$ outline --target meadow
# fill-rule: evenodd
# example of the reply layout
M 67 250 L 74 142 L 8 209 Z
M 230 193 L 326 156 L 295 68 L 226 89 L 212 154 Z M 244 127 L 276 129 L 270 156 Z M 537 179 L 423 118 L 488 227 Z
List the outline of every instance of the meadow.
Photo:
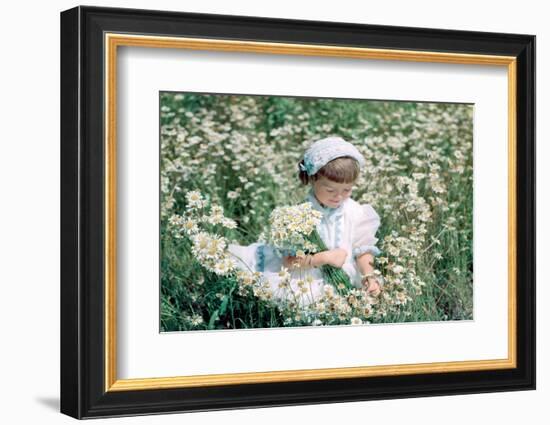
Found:
M 161 252 L 161 331 L 256 328 L 461 320 L 473 319 L 473 105 L 440 103 L 222 95 L 162 92 L 160 96 L 161 210 L 160 240 Z M 257 241 L 275 207 L 302 203 L 308 190 L 297 179 L 297 165 L 310 143 L 334 134 L 354 143 L 366 159 L 367 164 L 353 190 L 353 199 L 373 206 L 380 216 L 381 224 L 377 234 L 381 254 L 375 258 L 376 272 L 385 280 L 382 294 L 375 298 L 356 288 L 344 294 L 331 294 L 306 308 L 295 303 L 276 301 L 257 274 L 232 271 L 230 265 L 219 261 L 215 264 L 199 255 L 189 229 L 200 225 L 210 244 L 214 243 L 221 259 L 228 243 L 248 244 Z

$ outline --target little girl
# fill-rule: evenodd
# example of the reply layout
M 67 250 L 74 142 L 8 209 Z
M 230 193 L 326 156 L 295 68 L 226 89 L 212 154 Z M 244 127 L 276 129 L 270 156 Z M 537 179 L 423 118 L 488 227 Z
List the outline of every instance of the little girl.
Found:
M 293 257 L 283 256 L 276 248 L 259 242 L 248 246 L 229 245 L 229 251 L 236 258 L 239 268 L 261 272 L 269 284 L 275 298 L 289 298 L 298 299 L 304 306 L 314 302 L 324 293 L 326 285 L 319 267 L 326 264 L 343 269 L 349 277 L 352 284 L 358 288 L 366 288 L 371 295 L 379 295 L 382 284 L 371 275 L 373 268 L 373 256 L 378 254 L 376 232 L 380 224 L 379 216 L 369 204 L 362 205 L 350 198 L 353 186 L 366 162 L 355 146 L 339 137 L 330 137 L 316 141 L 310 146 L 299 165 L 299 178 L 303 184 L 312 186 L 306 199 L 316 209 L 322 213 L 322 218 L 316 229 L 329 250 L 304 257 Z M 281 287 L 280 283 L 286 269 L 291 273 L 290 287 Z M 307 276 L 307 287 L 304 291 L 304 268 Z

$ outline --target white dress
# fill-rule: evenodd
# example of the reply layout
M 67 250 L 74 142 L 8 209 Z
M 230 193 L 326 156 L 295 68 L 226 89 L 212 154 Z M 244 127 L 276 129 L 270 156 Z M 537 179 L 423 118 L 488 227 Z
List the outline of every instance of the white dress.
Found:
M 346 199 L 338 208 L 322 207 L 311 190 L 306 199 L 317 210 L 323 213 L 323 217 L 317 227 L 318 232 L 328 249 L 343 248 L 349 253 L 342 268 L 348 275 L 352 284 L 358 288 L 361 288 L 361 273 L 354 258 L 368 252 L 377 256 L 380 252 L 376 245 L 378 240 L 375 235 L 380 223 L 379 217 L 375 210 L 368 204 L 362 205 L 350 198 Z M 290 288 L 279 288 L 281 280 L 279 273 L 283 264 L 283 256 L 278 250 L 271 246 L 263 243 L 254 243 L 247 246 L 232 244 L 228 247 L 229 251 L 235 258 L 240 269 L 261 272 L 268 283 L 275 299 L 283 300 L 291 298 L 304 305 L 308 305 L 314 302 L 323 295 L 325 283 L 320 269 L 295 270 L 291 272 Z M 307 291 L 301 290 L 297 284 L 300 279 L 304 279 L 307 275 L 311 276 L 308 280 Z

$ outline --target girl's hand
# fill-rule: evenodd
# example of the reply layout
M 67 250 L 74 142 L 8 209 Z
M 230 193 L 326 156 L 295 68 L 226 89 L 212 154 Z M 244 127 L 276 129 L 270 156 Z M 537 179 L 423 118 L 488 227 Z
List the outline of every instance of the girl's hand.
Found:
M 341 248 L 337 248 L 331 250 L 325 251 L 322 253 L 324 256 L 324 263 L 333 266 L 337 268 L 341 268 L 344 264 L 346 260 L 348 253 L 345 249 Z
M 366 279 L 363 282 L 364 287 L 367 289 L 367 293 L 373 295 L 373 296 L 377 296 L 379 295 L 381 291 L 381 287 L 379 283 L 375 278 L 371 277 Z
M 294 256 L 287 256 L 283 257 L 283 266 L 289 270 L 298 267 L 302 265 L 301 258 Z

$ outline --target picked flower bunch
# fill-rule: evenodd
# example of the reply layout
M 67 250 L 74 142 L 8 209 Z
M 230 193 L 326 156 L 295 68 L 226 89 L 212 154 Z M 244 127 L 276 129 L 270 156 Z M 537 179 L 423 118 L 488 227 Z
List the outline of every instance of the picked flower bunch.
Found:
M 269 229 L 264 233 L 265 241 L 278 249 L 282 255 L 289 256 L 305 257 L 307 255 L 311 255 L 328 250 L 316 229 L 322 218 L 322 213 L 314 209 L 309 201 L 297 205 L 277 207 L 272 212 L 269 219 Z M 348 276 L 342 269 L 329 265 L 324 265 L 320 268 L 325 280 L 339 291 L 352 289 L 353 287 Z

